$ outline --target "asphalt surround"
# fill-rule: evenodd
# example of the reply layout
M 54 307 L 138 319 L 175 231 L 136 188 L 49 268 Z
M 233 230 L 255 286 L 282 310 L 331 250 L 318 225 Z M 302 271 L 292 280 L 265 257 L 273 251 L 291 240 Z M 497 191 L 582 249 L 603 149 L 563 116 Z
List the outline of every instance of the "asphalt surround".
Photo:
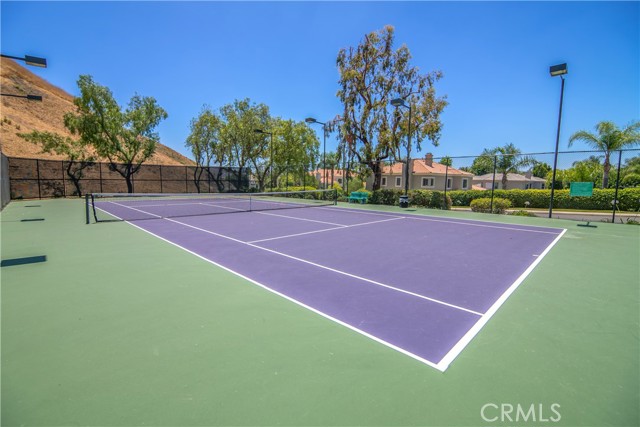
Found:
M 33 209 L 24 209 L 25 202 L 11 202 L 2 213 L 2 260 L 46 253 L 48 262 L 2 268 L 2 425 L 537 425 L 541 422 L 487 422 L 480 413 L 485 404 L 535 405 L 548 419 L 551 404 L 558 403 L 561 419 L 552 425 L 638 425 L 638 349 L 640 228 L 629 225 L 598 224 L 598 229 L 579 228 L 576 222 L 418 210 L 425 214 L 446 219 L 460 218 L 567 229 L 566 233 L 444 374 L 296 305 L 206 261 L 124 223 L 85 225 L 81 200 L 47 200 L 37 212 L 47 221 L 22 223 L 17 220 L 33 216 Z M 357 252 L 344 254 L 357 265 L 361 258 Z M 398 214 L 400 209 L 377 208 Z M 496 257 L 495 267 L 506 261 Z

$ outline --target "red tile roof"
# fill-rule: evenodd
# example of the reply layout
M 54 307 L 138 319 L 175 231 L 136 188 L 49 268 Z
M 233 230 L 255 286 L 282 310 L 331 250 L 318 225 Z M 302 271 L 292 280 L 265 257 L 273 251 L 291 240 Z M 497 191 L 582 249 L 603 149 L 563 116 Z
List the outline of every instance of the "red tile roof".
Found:
M 431 167 L 426 163 L 425 159 L 412 159 L 412 173 L 416 175 L 440 175 L 444 176 L 446 172 L 450 176 L 473 176 L 473 174 L 456 169 L 452 167 L 449 167 L 447 172 L 445 165 L 435 162 L 431 162 Z M 391 175 L 402 175 L 403 163 L 394 163 L 396 164 L 384 166 L 382 174 Z

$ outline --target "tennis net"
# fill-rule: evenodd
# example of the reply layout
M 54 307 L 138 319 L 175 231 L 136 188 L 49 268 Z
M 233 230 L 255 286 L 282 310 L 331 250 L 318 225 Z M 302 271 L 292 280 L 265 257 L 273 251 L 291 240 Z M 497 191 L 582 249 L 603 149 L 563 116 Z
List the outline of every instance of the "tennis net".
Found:
M 86 222 L 90 224 L 92 216 L 95 222 L 128 221 L 195 216 L 258 211 L 313 207 L 335 205 L 337 201 L 337 190 L 315 190 L 261 193 L 222 193 L 192 194 L 156 194 L 134 193 L 95 193 L 86 195 L 85 200 Z

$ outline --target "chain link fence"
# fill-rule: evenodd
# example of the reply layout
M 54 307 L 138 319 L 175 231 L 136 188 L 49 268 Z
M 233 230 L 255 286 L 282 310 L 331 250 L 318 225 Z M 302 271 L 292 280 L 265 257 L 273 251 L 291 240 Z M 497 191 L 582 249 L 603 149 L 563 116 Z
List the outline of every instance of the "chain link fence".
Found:
M 10 199 L 10 190 L 9 167 L 9 163 L 8 159 L 5 155 L 0 152 L 0 200 L 1 198 L 0 211 L 9 203 Z
M 8 183 L 10 182 L 9 194 L 11 199 L 25 199 L 81 196 L 88 193 L 127 193 L 126 180 L 106 163 L 87 163 L 63 161 L 19 158 L 7 158 Z M 208 167 L 149 165 L 143 164 L 137 172 L 132 175 L 133 189 L 135 193 L 202 193 L 225 192 L 245 192 L 249 190 L 250 172 L 239 168 L 229 167 Z

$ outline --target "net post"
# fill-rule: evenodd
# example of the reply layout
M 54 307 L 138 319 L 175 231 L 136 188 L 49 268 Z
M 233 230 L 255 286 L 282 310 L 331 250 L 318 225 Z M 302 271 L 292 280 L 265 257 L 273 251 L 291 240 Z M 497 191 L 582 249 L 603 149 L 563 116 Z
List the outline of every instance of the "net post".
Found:
M 338 197 L 338 193 L 337 189 L 334 188 L 333 191 L 333 205 L 337 205 Z
M 90 218 L 89 199 L 89 194 L 85 194 L 85 208 L 86 224 L 90 224 Z

